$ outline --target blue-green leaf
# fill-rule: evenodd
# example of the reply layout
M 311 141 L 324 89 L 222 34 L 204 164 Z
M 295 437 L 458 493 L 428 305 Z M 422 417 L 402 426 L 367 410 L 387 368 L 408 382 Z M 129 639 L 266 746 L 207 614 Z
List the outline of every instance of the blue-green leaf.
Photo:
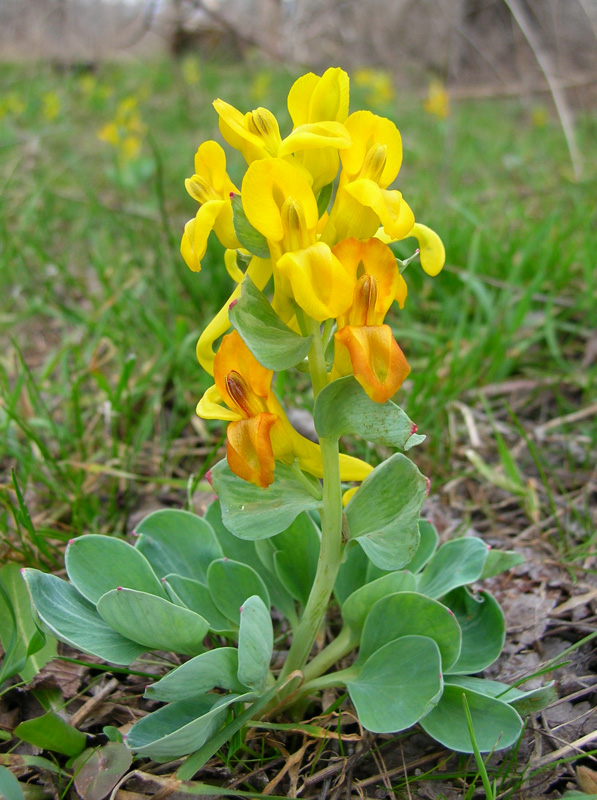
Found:
M 146 689 L 145 696 L 151 699 L 167 702 L 173 702 L 201 695 L 217 687 L 241 693 L 246 691 L 247 687 L 240 683 L 237 677 L 238 665 L 238 652 L 236 648 L 226 647 L 220 647 L 201 654 L 189 660 Z
M 228 634 L 237 627 L 223 615 L 215 603 L 207 586 L 201 582 L 177 575 L 168 575 L 163 579 L 173 602 L 181 603 L 190 610 L 203 617 L 209 624 L 210 630 L 220 634 Z
M 512 746 L 517 741 L 522 729 L 522 720 L 516 711 L 506 703 L 463 687 L 446 684 L 441 699 L 433 710 L 421 720 L 420 724 L 429 735 L 446 747 L 459 752 L 472 753 L 473 747 L 469 732 L 463 705 L 463 693 L 466 697 L 472 719 L 475 739 L 480 751 L 485 752 L 502 749 Z
M 494 576 L 524 563 L 524 555 L 511 551 L 504 551 L 491 549 L 488 553 L 480 579 L 483 580 Z
M 257 540 L 273 536 L 285 530 L 301 512 L 316 508 L 321 505 L 321 499 L 317 496 L 321 491 L 319 482 L 314 478 L 304 475 L 304 482 L 297 478 L 292 468 L 280 462 L 276 462 L 275 481 L 268 488 L 260 488 L 238 477 L 229 469 L 226 460 L 222 460 L 212 468 L 211 472 L 213 488 L 220 500 L 223 522 L 226 528 L 240 538 L 252 540 Z M 311 484 L 311 492 L 304 483 Z
M 388 570 L 400 569 L 414 557 L 419 541 L 419 529 L 418 524 L 421 508 L 427 492 L 427 480 L 410 460 L 402 454 L 395 454 L 384 462 L 368 475 L 345 509 L 351 538 L 356 539 L 372 562 L 381 569 Z
M 418 593 L 405 591 L 384 597 L 374 604 L 364 623 L 357 663 L 361 663 L 377 650 L 389 642 L 404 636 L 413 635 L 431 638 L 437 643 L 441 654 L 443 670 L 447 672 L 456 661 L 460 652 L 461 636 L 459 625 L 451 611 L 439 602 Z
M 415 577 L 407 571 L 390 572 L 359 588 L 348 597 L 342 606 L 342 615 L 344 624 L 348 626 L 354 634 L 359 634 L 372 607 L 377 601 L 388 595 L 403 591 L 413 592 L 415 588 Z
M 319 437 L 339 438 L 340 436 L 357 434 L 371 442 L 405 450 L 422 441 L 426 437 L 415 434 L 416 427 L 401 408 L 391 401 L 382 404 L 372 401 L 353 376 L 349 376 L 332 381 L 318 395 L 314 409 L 314 424 Z
M 60 640 L 84 652 L 92 654 L 111 663 L 128 665 L 148 649 L 118 633 L 107 624 L 98 613 L 93 605 L 83 598 L 72 585 L 54 576 L 31 569 L 26 569 L 23 573 L 36 611 L 45 627 Z
M 229 310 L 230 321 L 252 353 L 262 365 L 271 370 L 280 371 L 291 368 L 305 359 L 310 349 L 312 336 L 304 337 L 294 332 L 280 319 L 263 293 L 259 291 L 249 277 L 245 277 L 242 284 L 241 297 Z
M 11 609 L 5 606 L 5 600 L 0 592 L 0 636 L 5 652 L 3 668 L 9 657 L 14 670 L 10 676 L 2 670 L 5 679 L 18 672 L 23 680 L 28 682 L 40 671 L 42 667 L 57 654 L 56 641 L 52 635 L 43 640 L 35 623 L 28 589 L 18 564 L 6 564 L 0 571 L 0 583 L 4 588 Z M 10 641 L 14 636 L 14 651 L 10 654 Z
M 453 611 L 462 630 L 462 645 L 459 659 L 450 669 L 450 673 L 465 674 L 480 672 L 494 662 L 500 654 L 505 640 L 505 623 L 503 614 L 498 603 L 487 591 L 473 596 L 465 587 L 459 587 L 443 597 L 442 602 Z
M 6 767 L 0 765 L 0 797 L 4 798 L 4 800 L 25 800 L 21 783 L 18 780 Z
M 237 675 L 239 682 L 258 692 L 264 689 L 273 652 L 273 628 L 269 609 L 258 595 L 253 595 L 246 600 L 241 608 L 238 650 L 238 671 Z
M 431 597 L 440 597 L 455 588 L 469 584 L 479 579 L 482 573 L 488 551 L 487 545 L 480 539 L 473 537 L 466 537 L 450 541 L 441 546 L 418 576 L 418 591 Z
M 347 682 L 349 693 L 357 711 L 359 720 L 366 729 L 376 733 L 388 733 L 401 731 L 412 726 L 435 706 L 442 693 L 441 658 L 437 643 L 428 637 L 409 635 L 388 643 L 371 655 L 363 665 L 356 679 Z
M 196 655 L 204 649 L 202 643 L 209 629 L 209 624 L 203 617 L 189 610 L 153 595 L 129 589 L 124 588 L 109 591 L 101 597 L 97 605 L 98 612 L 113 630 L 147 648 L 158 650 L 164 650 L 189 655 Z
M 217 539 L 209 523 L 199 516 L 182 510 L 172 509 L 162 509 L 147 516 L 138 524 L 135 531 L 139 536 L 136 546 L 148 560 L 160 578 L 172 573 L 204 582 L 209 565 L 214 559 L 221 558 L 223 554 Z
M 262 571 L 262 562 L 256 551 L 257 542 L 241 539 L 230 532 L 225 526 L 222 520 L 220 503 L 217 499 L 208 507 L 205 517 L 215 532 L 225 556 L 229 558 L 249 565 L 260 574 L 267 588 L 272 605 L 279 609 L 289 620 L 293 626 L 297 623 L 296 613 L 293 599 L 276 575 L 270 570 Z
M 228 559 L 220 559 L 213 562 L 208 570 L 207 583 L 214 602 L 224 615 L 238 626 L 241 619 L 241 607 L 248 598 L 253 595 L 258 595 L 269 609 L 270 603 L 268 591 L 260 575 L 253 569 L 247 565 Z
M 226 719 L 228 706 L 236 702 L 243 702 L 255 698 L 255 693 L 220 695 L 211 693 L 169 704 L 148 715 L 135 723 L 126 736 L 126 745 L 137 754 L 162 762 L 194 752 L 214 736 Z
M 297 600 L 304 606 L 307 601 L 316 572 L 320 547 L 320 532 L 309 514 L 301 513 L 285 531 L 263 542 L 271 547 L 273 552 L 274 569 L 281 582 L 291 596 Z
M 73 539 L 68 545 L 65 555 L 65 564 L 68 575 L 75 588 L 89 601 L 96 604 L 102 595 L 121 586 L 149 593 L 165 598 L 166 593 L 150 564 L 141 552 L 125 542 L 110 536 L 90 534 Z

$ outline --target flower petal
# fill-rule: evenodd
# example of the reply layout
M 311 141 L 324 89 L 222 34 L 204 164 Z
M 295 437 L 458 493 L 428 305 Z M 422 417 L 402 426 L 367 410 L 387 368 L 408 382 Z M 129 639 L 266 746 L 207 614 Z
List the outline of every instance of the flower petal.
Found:
M 383 190 L 371 179 L 360 179 L 344 186 L 344 191 L 364 206 L 373 210 L 379 219 L 386 233 L 394 239 L 404 238 L 412 228 L 414 224 L 414 214 L 398 190 Z
M 202 332 L 196 346 L 196 353 L 198 361 L 208 374 L 213 375 L 215 354 L 213 350 L 213 343 L 230 328 L 229 313 L 229 305 L 240 297 L 242 283 L 237 286 L 224 305 Z M 264 289 L 272 273 L 271 261 L 253 257 L 245 274 L 249 276 L 260 290 Z
M 227 429 L 227 458 L 230 469 L 239 477 L 262 488 L 266 488 L 273 482 L 275 463 L 270 436 L 270 431 L 278 420 L 275 414 L 264 412 L 257 416 L 230 423 Z
M 301 205 L 306 227 L 314 239 L 318 221 L 317 202 L 303 171 L 284 160 L 270 158 L 253 162 L 246 171 L 242 185 L 243 208 L 251 225 L 255 228 L 271 242 L 281 242 L 285 234 L 281 213 L 282 204 L 290 198 Z
M 396 342 L 388 325 L 359 327 L 346 326 L 335 334 L 336 347 L 340 349 L 344 347 L 348 350 L 354 376 L 371 399 L 376 402 L 384 403 L 394 395 L 410 372 L 410 368 L 402 351 Z M 337 363 L 341 363 L 341 354 Z
M 206 251 L 208 238 L 220 213 L 227 203 L 221 200 L 213 200 L 207 202 L 199 208 L 195 218 L 186 223 L 181 243 L 181 253 L 187 265 L 192 271 L 199 272 L 201 268 L 201 261 Z
M 320 122 L 316 123 L 307 123 L 294 129 L 292 133 L 284 139 L 278 151 L 279 158 L 299 151 L 327 147 L 333 147 L 337 149 L 343 149 L 349 147 L 351 143 L 350 137 L 344 125 L 338 122 Z
M 239 421 L 243 416 L 239 413 L 231 410 L 224 406 L 222 398 L 216 386 L 212 385 L 205 392 L 197 405 L 196 410 L 197 415 L 203 419 L 211 419 L 227 421 Z
M 353 180 L 358 177 L 370 148 L 376 145 L 384 145 L 386 149 L 386 157 L 385 164 L 379 179 L 379 185 L 384 189 L 397 177 L 402 161 L 402 145 L 400 133 L 393 122 L 386 118 L 378 116 L 369 111 L 357 111 L 349 116 L 345 124 L 352 141 L 352 146 L 348 149 L 342 151 L 341 158 L 347 181 Z
M 324 242 L 319 242 L 303 250 L 284 254 L 277 262 L 276 271 L 282 274 L 290 284 L 295 301 L 309 316 L 318 321 L 335 318 L 347 310 L 352 301 L 355 280 L 356 264 L 343 265 Z
M 445 248 L 438 234 L 426 226 L 416 222 L 405 238 L 412 236 L 416 238 L 419 244 L 420 252 L 420 261 L 423 269 L 429 276 L 436 276 L 442 269 L 445 263 Z
M 234 410 L 237 406 L 233 398 L 229 395 L 226 383 L 226 379 L 229 373 L 234 371 L 240 375 L 251 391 L 261 398 L 267 398 L 270 393 L 271 382 L 273 377 L 273 372 L 262 366 L 251 352 L 235 329 L 223 338 L 214 360 L 214 379 L 220 395 L 228 407 Z
M 347 73 L 340 68 L 329 68 L 321 77 L 309 72 L 297 80 L 293 85 L 288 95 L 288 109 L 295 127 L 308 122 L 335 121 L 344 122 L 348 116 L 349 98 L 349 79 Z

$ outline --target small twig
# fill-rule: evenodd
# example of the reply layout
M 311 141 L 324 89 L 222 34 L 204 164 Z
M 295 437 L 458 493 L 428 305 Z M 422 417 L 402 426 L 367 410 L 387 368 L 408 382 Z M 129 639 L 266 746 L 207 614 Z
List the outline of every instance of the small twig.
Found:
M 110 681 L 97 691 L 97 693 L 90 698 L 71 716 L 69 721 L 72 726 L 76 727 L 109 695 L 118 687 L 119 681 L 113 677 Z
M 504 0 L 530 47 L 548 83 L 567 143 L 576 181 L 582 178 L 582 164 L 580 152 L 577 144 L 572 115 L 564 93 L 555 79 L 555 71 L 552 66 L 551 59 L 547 51 L 543 47 L 536 35 L 532 22 L 528 19 L 526 11 L 518 0 Z
M 586 756 L 586 753 L 581 749 L 585 746 L 597 740 L 597 729 L 575 741 L 541 757 L 532 764 L 533 768 L 539 768 L 554 762 L 568 757 L 575 754 Z

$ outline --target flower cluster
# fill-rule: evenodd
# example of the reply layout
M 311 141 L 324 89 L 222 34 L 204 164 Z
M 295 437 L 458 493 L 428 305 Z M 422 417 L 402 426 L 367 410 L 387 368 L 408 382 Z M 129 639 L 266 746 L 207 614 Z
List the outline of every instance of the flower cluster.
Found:
M 438 235 L 415 220 L 414 214 L 399 190 L 389 188 L 399 174 L 402 158 L 401 136 L 394 122 L 365 110 L 349 114 L 349 78 L 342 69 L 330 68 L 320 77 L 310 72 L 297 80 L 288 94 L 288 108 L 293 124 L 292 132 L 283 137 L 274 114 L 262 106 L 244 114 L 221 99 L 214 102 L 223 139 L 243 155 L 248 167 L 238 188 L 228 176 L 225 151 L 215 140 L 202 143 L 195 156 L 195 172 L 186 182 L 187 191 L 199 206 L 195 217 L 186 224 L 180 249 L 189 269 L 199 272 L 212 230 L 226 250 L 225 265 L 237 288 L 203 333 L 196 348 L 199 362 L 215 379 L 196 409 L 201 418 L 228 420 L 228 465 L 235 474 L 263 488 L 273 482 L 275 462 L 296 463 L 309 474 L 321 477 L 321 459 L 318 446 L 298 434 L 290 424 L 271 388 L 273 372 L 261 364 L 236 330 L 230 334 L 229 306 L 241 296 L 241 286 L 248 277 L 260 291 L 271 285 L 271 305 L 280 322 L 303 336 L 314 335 L 319 354 L 325 351 L 324 367 L 314 381 L 314 394 L 334 379 L 352 374 L 373 401 L 384 404 L 396 393 L 411 369 L 385 318 L 394 301 L 403 308 L 408 289 L 401 272 L 407 262 L 398 261 L 388 244 L 414 236 L 419 246 L 421 267 L 430 275 L 437 275 L 444 263 L 444 249 Z M 340 455 L 340 471 L 342 480 L 362 480 L 372 468 L 357 460 Z M 223 336 L 216 353 L 213 344 Z

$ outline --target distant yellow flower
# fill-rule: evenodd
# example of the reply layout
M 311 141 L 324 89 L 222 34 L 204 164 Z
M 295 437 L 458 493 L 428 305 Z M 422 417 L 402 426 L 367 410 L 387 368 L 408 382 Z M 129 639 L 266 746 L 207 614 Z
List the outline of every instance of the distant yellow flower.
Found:
M 255 75 L 251 83 L 249 92 L 252 101 L 259 104 L 263 98 L 268 95 L 271 84 L 272 76 L 270 72 L 262 71 Z
M 0 102 L 0 119 L 6 116 L 13 116 L 17 117 L 25 111 L 26 105 L 18 93 L 14 92 L 9 92 Z
M 353 78 L 356 85 L 366 88 L 369 90 L 365 96 L 366 102 L 372 106 L 377 106 L 389 103 L 395 98 L 395 92 L 392 77 L 388 72 L 367 68 L 363 68 L 356 71 Z
M 532 117 L 531 117 L 533 126 L 540 128 L 544 127 L 547 125 L 549 117 L 546 108 L 542 106 L 535 106 L 532 110 Z
M 182 76 L 186 84 L 191 85 L 197 84 L 200 80 L 201 76 L 200 65 L 198 59 L 193 56 L 188 56 L 183 61 L 181 67 Z
M 441 81 L 435 79 L 430 82 L 429 86 L 427 99 L 423 103 L 424 110 L 431 114 L 444 119 L 448 117 L 450 112 L 449 95 L 444 85 Z
M 42 97 L 42 113 L 47 120 L 52 121 L 59 116 L 61 108 L 61 103 L 59 95 L 55 92 L 46 92 Z

